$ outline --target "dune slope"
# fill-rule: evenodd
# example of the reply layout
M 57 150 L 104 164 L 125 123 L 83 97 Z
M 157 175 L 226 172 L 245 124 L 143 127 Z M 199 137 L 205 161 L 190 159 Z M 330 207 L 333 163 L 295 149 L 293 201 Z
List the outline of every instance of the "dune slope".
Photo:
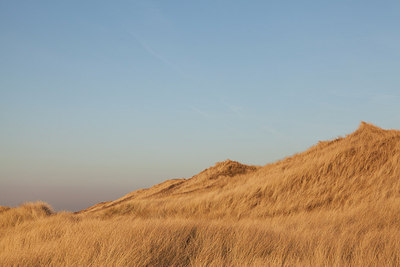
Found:
M 221 162 L 188 179 L 171 179 L 147 189 L 137 190 L 114 201 L 104 202 L 76 213 L 54 213 L 46 203 L 28 203 L 16 208 L 0 207 L 0 265 L 9 266 L 243 266 L 400 266 L 400 131 L 382 129 L 367 123 L 362 123 L 356 131 L 344 137 L 329 141 L 320 142 L 306 151 L 265 166 L 250 166 L 229 160 Z
M 169 180 L 148 189 L 135 191 L 115 201 L 96 205 L 80 213 L 123 214 L 130 214 L 143 217 L 206 217 L 210 218 L 233 217 L 265 217 L 283 214 L 289 214 L 320 209 L 341 209 L 364 203 L 370 203 L 400 197 L 400 131 L 385 130 L 363 122 L 355 132 L 343 138 L 325 142 L 320 142 L 306 151 L 272 164 L 268 164 L 262 167 L 245 165 L 229 160 L 219 163 L 188 179 Z

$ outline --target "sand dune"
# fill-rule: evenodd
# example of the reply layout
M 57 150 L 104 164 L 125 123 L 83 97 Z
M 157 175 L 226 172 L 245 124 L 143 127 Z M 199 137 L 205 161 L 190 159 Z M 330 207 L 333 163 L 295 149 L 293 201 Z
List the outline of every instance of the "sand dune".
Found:
M 51 265 L 84 266 L 88 265 L 179 266 L 258 266 L 262 265 L 283 266 L 299 265 L 304 266 L 338 265 L 367 266 L 400 266 L 400 131 L 383 129 L 363 122 L 356 131 L 344 137 L 329 141 L 320 142 L 306 151 L 265 166 L 250 166 L 229 160 L 217 163 L 213 166 L 188 179 L 171 179 L 147 189 L 137 190 L 114 201 L 100 203 L 76 213 L 54 213 L 46 203 L 32 203 L 13 208 L 0 207 L 0 262 L 6 265 Z
M 326 142 L 320 142 L 306 151 L 272 164 L 268 164 L 262 167 L 245 165 L 231 160 L 221 162 L 186 180 L 182 179 L 170 180 L 147 189 L 133 192 L 115 201 L 98 205 L 81 212 L 83 213 L 92 212 L 117 214 L 121 213 L 149 217 L 162 217 L 177 216 L 188 217 L 197 216 L 214 218 L 227 217 L 266 217 L 281 214 L 289 214 L 320 209 L 342 209 L 363 203 L 381 201 L 399 197 L 400 181 L 400 131 L 385 130 L 363 122 L 355 132 L 345 137 Z

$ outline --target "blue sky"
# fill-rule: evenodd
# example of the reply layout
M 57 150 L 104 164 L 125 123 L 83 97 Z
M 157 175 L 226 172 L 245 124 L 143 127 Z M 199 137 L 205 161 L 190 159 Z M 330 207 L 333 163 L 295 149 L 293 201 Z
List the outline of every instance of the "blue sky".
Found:
M 90 1 L 0 1 L 0 205 L 16 205 L 22 202 L 40 199 L 48 202 L 58 209 L 78 210 L 101 201 L 114 199 L 137 188 L 147 187 L 166 179 L 188 177 L 217 162 L 228 158 L 249 164 L 263 165 L 303 150 L 321 140 L 331 139 L 354 131 L 362 119 L 385 128 L 400 128 L 400 2 L 394 1 Z

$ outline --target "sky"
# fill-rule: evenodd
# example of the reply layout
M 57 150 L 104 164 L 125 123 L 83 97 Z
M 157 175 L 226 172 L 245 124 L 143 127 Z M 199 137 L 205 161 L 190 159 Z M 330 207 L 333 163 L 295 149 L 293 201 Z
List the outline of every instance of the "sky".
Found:
M 44 200 L 58 210 L 79 210 L 102 201 L 113 200 L 139 188 L 146 188 L 170 178 L 188 178 L 217 162 L 229 159 L 247 164 L 264 165 L 302 151 L 321 140 L 328 140 L 351 133 L 363 120 L 384 128 L 400 129 L 400 1 L 84 1 L 22 1 L 0 0 L 0 205 L 13 206 L 29 201 Z

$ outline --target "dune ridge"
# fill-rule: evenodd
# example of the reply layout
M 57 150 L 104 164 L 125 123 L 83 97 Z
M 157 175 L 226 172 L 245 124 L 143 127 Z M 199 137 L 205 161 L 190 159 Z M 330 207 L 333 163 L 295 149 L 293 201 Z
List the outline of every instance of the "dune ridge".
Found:
M 188 179 L 177 179 L 169 180 L 145 190 L 135 191 L 115 201 L 84 210 L 80 213 L 93 212 L 108 214 L 128 213 L 139 216 L 158 217 L 178 216 L 187 217 L 199 216 L 212 218 L 229 217 L 263 217 L 322 209 L 340 209 L 361 203 L 381 201 L 399 196 L 400 182 L 400 132 L 395 130 L 384 130 L 368 123 L 362 122 L 358 129 L 350 135 L 327 142 L 320 142 L 306 151 L 265 166 L 249 166 L 228 160 L 217 164 Z
M 16 208 L 0 207 L 0 262 L 7 266 L 61 265 L 66 266 L 223 266 L 400 266 L 400 260 L 400 130 L 385 130 L 363 121 L 355 132 L 329 141 L 321 141 L 305 151 L 264 166 L 251 166 L 228 160 L 220 162 L 188 179 L 171 179 L 147 189 L 137 190 L 114 201 L 103 202 L 76 213 L 61 212 L 55 214 L 46 203 L 28 203 Z

